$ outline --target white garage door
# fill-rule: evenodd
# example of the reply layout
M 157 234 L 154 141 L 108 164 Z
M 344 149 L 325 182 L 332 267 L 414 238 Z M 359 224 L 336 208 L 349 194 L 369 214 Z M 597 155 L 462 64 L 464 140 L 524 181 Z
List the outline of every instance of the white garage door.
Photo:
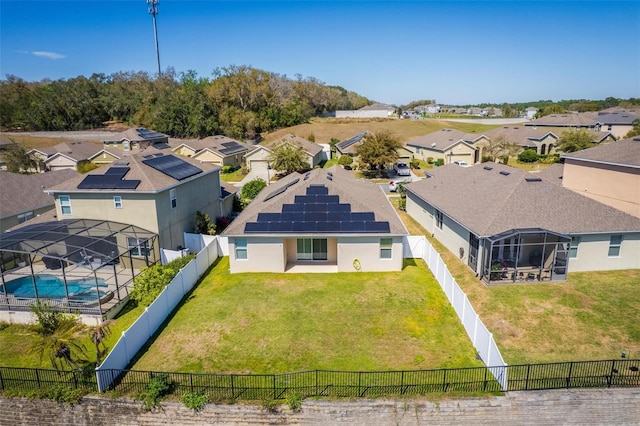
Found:
M 268 162 L 264 160 L 254 160 L 250 161 L 250 169 L 252 172 L 267 173 L 268 166 Z

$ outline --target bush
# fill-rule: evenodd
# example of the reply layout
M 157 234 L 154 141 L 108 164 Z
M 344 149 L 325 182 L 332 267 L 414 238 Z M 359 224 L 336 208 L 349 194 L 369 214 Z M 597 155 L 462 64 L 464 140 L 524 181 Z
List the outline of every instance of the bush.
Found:
M 224 174 L 228 174 L 233 172 L 238 169 L 234 167 L 229 165 L 226 165 L 222 167 L 221 172 Z
M 257 196 L 259 192 L 267 186 L 267 183 L 262 179 L 258 178 L 252 180 L 244 185 L 241 192 L 242 198 L 252 200 Z
M 493 161 L 493 158 L 490 156 L 482 156 L 481 161 L 483 163 Z
M 216 220 L 216 230 L 220 233 L 223 231 L 228 227 L 232 220 L 230 217 L 217 217 Z
M 444 158 L 438 158 L 435 163 L 437 166 L 441 166 L 444 165 Z
M 175 386 L 168 374 L 158 374 L 151 377 L 145 391 L 144 391 L 138 395 L 137 400 L 141 400 L 143 409 L 150 410 L 159 406 L 161 399 L 169 395 L 173 392 Z
M 25 397 L 31 399 L 47 399 L 66 404 L 75 404 L 79 403 L 87 392 L 81 389 L 76 389 L 64 384 L 51 384 L 53 385 L 35 389 L 11 389 L 3 391 L 2 394 L 7 397 Z
M 80 173 L 84 174 L 96 169 L 100 167 L 98 164 L 93 163 L 89 161 L 81 161 L 77 166 L 77 171 Z
M 189 255 L 176 259 L 164 265 L 157 264 L 143 270 L 134 280 L 134 287 L 130 295 L 131 299 L 135 300 L 144 306 L 149 306 L 184 266 L 195 257 L 194 253 Z
M 527 163 L 531 163 L 536 162 L 538 158 L 538 154 L 534 150 L 530 149 L 526 149 L 518 155 L 518 160 L 521 162 Z
M 188 392 L 183 395 L 181 401 L 186 407 L 195 411 L 199 411 L 203 409 L 205 405 L 209 402 L 208 396 L 200 392 Z
M 341 155 L 339 159 L 338 160 L 338 164 L 343 166 L 346 165 L 351 165 L 353 162 L 353 158 L 349 155 Z
M 315 140 L 315 135 L 312 133 L 310 133 L 307 138 L 307 140 L 311 142 L 315 142 L 316 138 Z
M 195 223 L 195 228 L 194 232 L 198 234 L 215 235 L 216 231 L 216 225 L 212 223 L 209 215 L 196 210 Z
M 292 411 L 296 412 L 300 411 L 304 398 L 297 392 L 292 392 L 287 395 L 285 400 L 287 404 Z
M 417 159 L 412 159 L 410 162 L 410 167 L 413 169 L 420 169 L 420 161 Z
M 271 413 L 276 413 L 278 408 L 279 404 L 275 399 L 266 399 L 262 401 L 262 408 L 266 411 L 270 412 Z
M 429 164 L 433 164 L 434 162 L 434 157 L 428 157 L 427 159 L 427 163 Z

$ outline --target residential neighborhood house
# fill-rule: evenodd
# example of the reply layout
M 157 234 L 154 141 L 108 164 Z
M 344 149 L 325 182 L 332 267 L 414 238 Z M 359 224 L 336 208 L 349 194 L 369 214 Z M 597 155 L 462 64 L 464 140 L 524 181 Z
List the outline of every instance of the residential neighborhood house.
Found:
M 230 265 L 231 272 L 323 272 L 400 271 L 403 264 L 403 239 L 408 233 L 393 207 L 379 186 L 368 181 L 358 180 L 349 172 L 335 166 L 329 169 L 315 169 L 303 174 L 293 173 L 265 188 L 231 224 L 221 235 L 228 237 Z
M 390 105 L 385 104 L 381 103 L 374 103 L 374 104 L 363 107 L 357 110 L 338 110 L 334 113 L 336 118 L 388 118 L 394 115 L 396 111 L 396 108 Z
M 633 127 L 634 120 L 640 120 L 640 115 L 634 110 L 615 109 L 595 112 L 552 114 L 525 123 L 526 126 L 543 127 L 555 127 L 584 128 L 599 131 L 605 131 L 609 132 L 617 138 L 624 137 Z
M 310 169 L 320 164 L 325 159 L 322 146 L 291 134 L 288 134 L 267 144 L 261 145 L 257 145 L 254 150 L 245 155 L 245 159 L 247 167 L 251 171 L 267 174 L 271 167 L 269 159 L 274 149 L 283 144 L 287 144 L 301 148 L 305 156 L 305 160 L 308 164 Z
M 482 151 L 477 148 L 476 144 L 481 145 L 481 142 L 488 142 L 489 140 L 485 135 L 473 133 L 467 133 L 454 129 L 444 129 L 430 133 L 408 141 L 405 145 L 407 149 L 411 151 L 416 158 L 426 161 L 430 158 L 434 160 L 442 159 L 446 165 L 456 161 L 464 161 L 470 164 L 481 162 Z
M 244 164 L 244 156 L 255 148 L 255 147 L 222 135 L 217 135 L 199 139 L 170 139 L 169 143 L 172 147 L 172 151 L 176 154 L 192 158 L 199 161 L 221 166 L 229 166 L 233 168 L 241 168 Z

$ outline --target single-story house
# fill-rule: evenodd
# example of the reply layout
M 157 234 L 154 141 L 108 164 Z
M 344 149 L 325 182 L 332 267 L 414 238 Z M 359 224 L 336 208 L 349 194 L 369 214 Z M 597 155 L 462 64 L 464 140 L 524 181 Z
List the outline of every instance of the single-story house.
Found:
M 640 119 L 640 113 L 636 110 L 628 110 L 617 108 L 598 112 L 570 113 L 548 115 L 525 123 L 526 126 L 545 127 L 563 127 L 584 128 L 591 129 L 595 131 L 604 131 L 609 132 L 616 138 L 624 137 L 629 131 L 633 129 L 633 121 Z
M 0 175 L 1 188 L 0 193 L 0 234 L 17 225 L 23 223 L 48 211 L 54 209 L 54 198 L 48 194 L 44 190 L 71 179 L 80 176 L 75 170 L 65 169 L 65 170 L 27 175 L 2 171 Z
M 396 112 L 396 108 L 390 105 L 381 103 L 374 103 L 374 104 L 363 107 L 357 110 L 338 110 L 334 113 L 336 118 L 387 118 L 392 116 Z
M 107 139 L 103 140 L 104 148 L 116 149 L 125 152 L 138 150 L 143 150 L 148 147 L 152 146 L 158 148 L 160 148 L 168 144 L 168 135 L 155 131 L 144 128 L 132 128 L 122 132 L 116 133 Z
M 403 239 L 408 233 L 402 222 L 379 185 L 363 180 L 358 180 L 349 172 L 335 166 L 329 169 L 315 169 L 303 174 L 293 173 L 263 189 L 221 235 L 228 237 L 231 272 L 321 272 L 400 271 L 403 264 Z
M 417 158 L 427 161 L 430 156 L 433 160 L 443 159 L 445 164 L 449 164 L 455 161 L 464 161 L 470 164 L 481 162 L 480 152 L 475 145 L 488 140 L 487 136 L 481 134 L 471 133 L 465 133 L 455 129 L 443 129 L 408 141 L 405 145 L 414 155 Z
M 185 140 L 175 139 L 170 139 L 169 144 L 173 147 L 172 151 L 179 155 L 190 157 L 196 160 L 220 166 L 230 166 L 237 169 L 243 165 L 245 155 L 255 148 L 234 139 L 221 135 L 217 135 L 199 139 L 189 139 Z
M 292 134 L 288 134 L 267 144 L 254 146 L 256 148 L 244 156 L 247 166 L 250 171 L 260 171 L 266 173 L 267 170 L 271 168 L 269 158 L 274 149 L 283 144 L 287 144 L 301 148 L 305 156 L 310 169 L 320 164 L 323 159 L 323 146 L 296 136 Z
M 502 138 L 505 142 L 514 144 L 525 149 L 531 149 L 542 155 L 554 153 L 560 137 L 554 133 L 546 130 L 523 126 L 504 126 L 486 131 L 485 135 L 494 142 Z M 480 156 L 482 159 L 482 152 Z
M 44 162 L 46 169 L 52 171 L 67 169 L 77 170 L 78 166 L 83 163 L 91 162 L 91 160 L 96 154 L 102 150 L 102 145 L 92 142 L 72 141 L 68 141 L 54 146 L 55 153 L 49 156 Z
M 407 185 L 407 212 L 484 280 L 491 283 L 504 283 L 555 280 L 565 280 L 567 272 L 627 269 L 640 268 L 640 219 L 550 182 L 531 173 L 499 164 L 487 163 L 466 168 L 447 165 L 429 171 L 427 179 Z

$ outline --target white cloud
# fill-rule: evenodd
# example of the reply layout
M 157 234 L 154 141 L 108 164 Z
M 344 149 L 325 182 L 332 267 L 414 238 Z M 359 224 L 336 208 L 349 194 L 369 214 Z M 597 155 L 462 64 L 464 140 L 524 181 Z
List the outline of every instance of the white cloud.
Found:
M 30 53 L 35 56 L 43 57 L 55 60 L 60 59 L 66 58 L 66 56 L 58 53 L 53 52 L 41 51 L 34 51 Z

